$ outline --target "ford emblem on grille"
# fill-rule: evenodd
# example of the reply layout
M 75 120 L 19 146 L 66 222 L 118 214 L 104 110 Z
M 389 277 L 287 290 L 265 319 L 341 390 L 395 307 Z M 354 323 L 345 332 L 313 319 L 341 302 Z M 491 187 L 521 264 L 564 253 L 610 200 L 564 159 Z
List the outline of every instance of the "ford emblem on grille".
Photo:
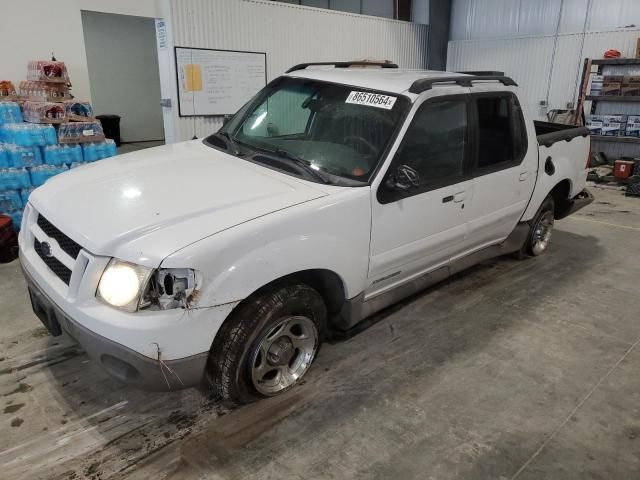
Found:
M 51 246 L 48 242 L 42 242 L 40 246 L 41 247 L 41 251 L 44 256 L 49 258 L 53 256 L 53 254 Z

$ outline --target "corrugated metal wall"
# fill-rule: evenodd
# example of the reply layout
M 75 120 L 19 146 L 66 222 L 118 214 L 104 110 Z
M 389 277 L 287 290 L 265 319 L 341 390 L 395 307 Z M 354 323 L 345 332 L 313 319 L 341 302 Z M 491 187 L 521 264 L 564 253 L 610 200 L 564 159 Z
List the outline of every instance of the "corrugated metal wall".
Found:
M 568 103 L 577 101 L 577 86 L 581 72 L 584 58 L 600 58 L 607 49 L 614 48 L 621 51 L 624 56 L 635 57 L 636 38 L 640 37 L 640 29 L 626 29 L 606 32 L 589 32 L 585 34 L 566 34 L 556 35 L 513 38 L 467 40 L 449 42 L 447 68 L 452 71 L 471 70 L 501 70 L 516 80 L 522 88 L 525 101 L 531 113 L 540 119 L 544 119 L 547 111 L 539 106 L 540 101 L 548 101 L 548 110 L 566 108 Z
M 426 58 L 427 26 L 380 18 L 259 0 L 164 0 L 163 13 L 170 27 L 170 40 L 172 45 L 191 47 L 267 52 L 267 80 L 275 78 L 294 64 L 311 61 L 336 61 L 370 57 L 390 59 L 407 68 L 425 68 Z M 172 108 L 174 137 L 168 132 L 167 139 L 178 141 L 207 135 L 217 130 L 223 120 L 219 117 L 197 117 L 179 118 L 175 107 Z M 172 105 L 177 106 L 177 92 L 174 84 L 171 93 Z M 171 66 L 174 76 L 176 66 Z
M 558 33 L 575 33 L 585 31 L 599 31 L 612 30 L 634 24 L 640 26 L 640 1 L 635 0 L 452 0 L 451 40 L 464 40 L 512 36 L 541 35 Z

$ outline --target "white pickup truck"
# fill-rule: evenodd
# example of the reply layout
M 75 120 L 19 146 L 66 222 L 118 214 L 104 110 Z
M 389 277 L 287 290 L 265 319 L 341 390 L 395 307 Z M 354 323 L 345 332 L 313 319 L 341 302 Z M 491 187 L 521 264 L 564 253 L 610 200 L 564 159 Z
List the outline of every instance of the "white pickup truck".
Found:
M 306 374 L 325 336 L 335 330 L 345 330 L 387 306 L 484 259 L 513 252 L 522 257 L 539 255 L 547 249 L 554 222 L 594 200 L 584 188 L 591 143 L 586 129 L 532 121 L 522 109 L 515 81 L 494 72 L 451 73 L 400 69 L 390 63 L 356 69 L 357 62 L 298 65 L 270 83 L 210 137 L 119 156 L 60 174 L 32 193 L 19 234 L 20 256 L 34 311 L 54 336 L 66 331 L 109 373 L 125 382 L 147 389 L 170 389 L 209 383 L 219 397 L 240 403 L 278 394 L 294 386 Z

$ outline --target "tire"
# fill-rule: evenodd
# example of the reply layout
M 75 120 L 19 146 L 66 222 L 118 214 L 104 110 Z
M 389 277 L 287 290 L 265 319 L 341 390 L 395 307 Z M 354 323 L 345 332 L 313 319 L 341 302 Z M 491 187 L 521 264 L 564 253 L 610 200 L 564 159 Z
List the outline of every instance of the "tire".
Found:
M 522 251 L 529 255 L 534 257 L 543 254 L 548 248 L 550 241 L 554 224 L 554 213 L 555 209 L 554 201 L 552 196 L 547 196 L 540 207 L 536 215 L 531 223 L 531 227 L 526 241 Z
M 276 286 L 240 305 L 223 324 L 216 336 L 210 352 L 207 368 L 207 378 L 217 398 L 225 402 L 242 404 L 251 402 L 262 397 L 274 396 L 285 392 L 299 383 L 315 358 L 325 334 L 327 319 L 326 307 L 322 298 L 316 290 L 304 284 Z

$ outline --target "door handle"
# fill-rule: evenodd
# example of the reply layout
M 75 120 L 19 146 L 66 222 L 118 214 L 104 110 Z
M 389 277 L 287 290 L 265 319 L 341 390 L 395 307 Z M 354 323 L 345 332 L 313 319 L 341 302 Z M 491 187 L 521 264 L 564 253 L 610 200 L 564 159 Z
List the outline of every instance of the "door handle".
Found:
M 454 196 L 452 195 L 448 195 L 450 196 L 445 197 L 442 199 L 442 203 L 446 203 L 450 202 L 454 200 Z
M 519 177 L 519 181 L 525 181 L 528 177 L 528 172 L 522 172 Z
M 460 192 L 459 192 L 454 195 L 454 202 L 457 203 L 462 202 L 466 197 L 466 192 L 464 191 Z

